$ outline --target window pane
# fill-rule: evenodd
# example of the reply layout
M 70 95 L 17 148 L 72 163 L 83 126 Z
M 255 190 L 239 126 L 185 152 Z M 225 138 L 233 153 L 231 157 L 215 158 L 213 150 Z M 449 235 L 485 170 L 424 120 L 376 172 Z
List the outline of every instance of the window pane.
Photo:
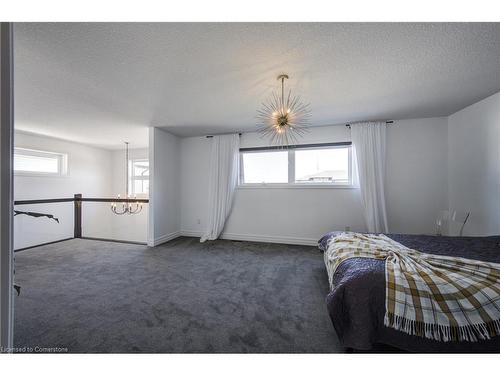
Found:
M 59 173 L 59 159 L 57 155 L 45 156 L 27 155 L 16 153 L 14 156 L 14 170 L 23 172 L 46 173 L 52 173 L 56 174 Z
M 147 161 L 134 161 L 133 164 L 133 175 L 136 176 L 149 176 L 149 162 Z
M 300 183 L 349 183 L 349 148 L 345 147 L 341 148 L 321 149 L 295 150 L 295 182 Z
M 267 152 L 243 153 L 243 167 L 244 183 L 288 183 L 288 151 L 280 151 L 278 152 Z
M 134 180 L 133 183 L 133 194 L 135 195 L 144 194 L 148 195 L 149 193 L 149 180 Z
M 139 159 L 135 160 L 129 160 L 129 172 L 130 194 L 134 196 L 149 196 L 149 160 L 145 159 Z

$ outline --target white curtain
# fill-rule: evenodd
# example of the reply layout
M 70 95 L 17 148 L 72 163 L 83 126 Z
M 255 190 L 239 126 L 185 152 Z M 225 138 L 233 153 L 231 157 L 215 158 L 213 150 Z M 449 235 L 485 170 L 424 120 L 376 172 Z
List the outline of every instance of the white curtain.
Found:
M 386 151 L 386 128 L 387 126 L 385 122 L 365 122 L 351 125 L 351 139 L 354 146 L 354 152 L 356 158 L 362 202 L 364 209 L 364 214 L 368 232 L 375 233 L 388 232 L 385 196 L 385 173 Z
M 223 230 L 226 220 L 230 213 L 233 200 L 234 193 L 238 183 L 239 171 L 239 134 L 231 134 L 229 135 L 214 136 L 212 139 L 210 163 L 208 218 L 207 226 L 204 233 L 200 239 L 200 242 L 217 239 Z

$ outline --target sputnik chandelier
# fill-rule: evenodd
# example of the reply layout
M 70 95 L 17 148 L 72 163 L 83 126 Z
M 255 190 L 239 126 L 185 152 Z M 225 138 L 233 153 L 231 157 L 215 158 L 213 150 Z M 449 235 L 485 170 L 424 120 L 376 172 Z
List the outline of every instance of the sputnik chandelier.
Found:
M 121 207 L 117 207 L 117 202 L 112 202 L 110 207 L 112 212 L 117 215 L 131 214 L 136 214 L 142 211 L 143 203 L 126 201 L 127 202 L 121 202 Z M 126 148 L 126 165 L 125 163 L 126 171 L 126 188 L 125 199 L 137 199 L 136 195 L 132 198 L 129 194 L 129 142 L 125 142 Z M 120 200 L 121 198 L 120 194 L 118 194 L 116 199 Z
M 285 146 L 298 143 L 298 137 L 303 135 L 307 130 L 307 127 L 310 123 L 311 115 L 310 104 L 305 104 L 301 102 L 299 96 L 292 95 L 291 89 L 285 97 L 284 81 L 290 77 L 286 74 L 282 74 L 276 78 L 281 81 L 281 93 L 273 92 L 271 98 L 266 102 L 262 103 L 262 107 L 258 111 L 257 119 L 259 120 L 259 131 L 263 137 L 270 137 L 270 143 Z

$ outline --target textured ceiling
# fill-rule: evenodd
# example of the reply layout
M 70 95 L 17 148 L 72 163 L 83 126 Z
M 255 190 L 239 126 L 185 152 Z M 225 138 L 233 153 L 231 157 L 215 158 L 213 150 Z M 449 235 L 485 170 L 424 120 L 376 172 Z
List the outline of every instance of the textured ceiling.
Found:
M 312 105 L 313 123 L 318 126 L 359 120 L 416 118 L 448 115 L 500 90 L 500 24 L 462 23 L 447 24 L 351 23 L 277 23 L 273 24 L 223 23 L 159 23 L 155 24 L 123 23 L 21 23 L 15 25 L 15 87 L 16 125 L 18 129 L 111 148 L 121 147 L 121 142 L 126 139 L 136 146 L 147 145 L 147 127 L 159 125 L 180 136 L 255 130 L 255 111 L 277 85 L 276 76 L 284 71 L 290 75 L 289 86 Z

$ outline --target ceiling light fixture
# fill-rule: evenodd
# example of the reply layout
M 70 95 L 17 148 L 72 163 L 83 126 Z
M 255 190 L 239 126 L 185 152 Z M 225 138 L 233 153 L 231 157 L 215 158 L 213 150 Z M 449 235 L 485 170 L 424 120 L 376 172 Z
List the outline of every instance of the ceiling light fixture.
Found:
M 298 143 L 298 136 L 303 136 L 310 124 L 311 115 L 310 104 L 301 103 L 299 96 L 293 95 L 290 89 L 285 99 L 284 81 L 290 77 L 286 74 L 282 74 L 276 78 L 281 81 L 281 93 L 273 92 L 271 98 L 266 102 L 262 103 L 262 107 L 258 111 L 257 119 L 259 120 L 259 132 L 265 137 L 269 136 L 271 143 L 285 146 Z

